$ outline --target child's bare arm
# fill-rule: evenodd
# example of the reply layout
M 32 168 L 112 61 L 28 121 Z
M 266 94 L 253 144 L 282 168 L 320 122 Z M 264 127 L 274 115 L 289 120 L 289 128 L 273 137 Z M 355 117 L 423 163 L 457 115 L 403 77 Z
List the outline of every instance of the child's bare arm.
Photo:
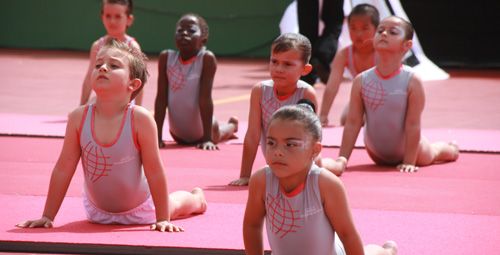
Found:
M 134 127 L 136 128 L 135 132 L 140 150 L 141 157 L 145 175 L 147 179 L 155 207 L 156 217 L 156 223 L 151 226 L 153 230 L 172 232 L 178 232 L 184 230 L 171 223 L 170 224 L 169 203 L 166 177 L 164 173 L 164 167 L 161 159 L 157 141 L 156 127 L 153 118 L 148 110 L 139 106 L 134 108 Z
M 416 163 L 418 150 L 421 137 L 421 115 L 423 111 L 425 103 L 425 92 L 420 78 L 414 75 L 410 81 L 408 91 L 408 106 L 405 121 L 406 145 L 403 164 L 397 167 L 402 171 L 409 172 L 414 172 L 416 169 L 415 165 Z
M 157 139 L 158 139 L 159 147 L 164 147 L 165 145 L 162 140 L 162 131 L 165 117 L 166 113 L 166 108 L 168 104 L 168 81 L 166 71 L 166 67 L 168 56 L 168 52 L 165 50 L 160 53 L 158 63 L 158 71 L 157 92 L 155 101 L 154 114 L 154 118 L 156 123 L 158 136 Z
M 331 70 L 326 86 L 323 97 L 319 116 L 323 126 L 328 126 L 328 116 L 332 105 L 336 96 L 343 77 L 343 74 L 346 63 L 347 55 L 347 49 L 345 48 L 339 51 L 335 56 L 333 61 L 331 65 Z
M 341 146 L 339 156 L 344 158 L 345 160 L 349 159 L 353 149 L 360 130 L 363 124 L 364 108 L 362 99 L 361 88 L 361 76 L 359 75 L 354 79 L 351 94 L 349 106 L 349 111 L 343 133 Z
M 263 228 L 264 218 L 266 213 L 265 208 L 264 194 L 265 190 L 265 170 L 259 170 L 251 178 L 249 186 L 249 193 L 244 217 L 243 228 L 244 242 L 246 254 L 264 254 L 263 243 Z
M 78 137 L 80 124 L 85 107 L 81 107 L 69 114 L 67 127 L 62 150 L 52 172 L 44 210 L 41 218 L 37 220 L 30 220 L 17 224 L 18 227 L 52 227 L 52 223 L 61 205 L 76 169 L 81 155 L 81 150 Z
M 340 179 L 329 171 L 322 171 L 319 177 L 319 186 L 322 200 L 325 212 L 333 229 L 336 231 L 345 248 L 347 254 L 356 254 L 363 255 L 363 245 L 360 237 L 355 227 L 347 200 L 347 198 L 344 187 Z
M 98 41 L 95 41 L 92 45 L 91 47 L 89 61 L 89 65 L 82 85 L 81 94 L 80 105 L 84 105 L 88 102 L 92 89 L 90 82 L 91 73 L 95 67 L 95 64 L 98 46 Z
M 315 105 L 316 109 L 318 105 L 317 97 L 315 89 L 311 86 L 309 86 L 304 92 L 304 98 L 309 100 Z
M 253 164 L 255 159 L 259 144 L 261 136 L 261 107 L 260 103 L 262 91 L 261 85 L 259 83 L 253 87 L 251 94 L 248 127 L 244 141 L 242 159 L 240 173 L 240 178 L 231 182 L 230 185 L 240 186 L 247 185 L 252 171 Z
M 213 106 L 212 93 L 213 83 L 217 65 L 216 58 L 212 52 L 206 51 L 203 57 L 203 68 L 200 79 L 200 85 L 199 104 L 201 117 L 203 125 L 203 130 L 204 134 L 202 139 L 202 143 L 198 146 L 202 149 L 213 150 L 217 148 L 213 142 L 212 135 Z

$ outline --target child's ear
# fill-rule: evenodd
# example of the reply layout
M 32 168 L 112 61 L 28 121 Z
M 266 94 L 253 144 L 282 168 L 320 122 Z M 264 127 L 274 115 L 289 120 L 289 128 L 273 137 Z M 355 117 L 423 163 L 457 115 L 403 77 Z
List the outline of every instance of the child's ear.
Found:
M 403 45 L 405 51 L 407 51 L 411 49 L 413 44 L 413 41 L 412 40 L 408 40 L 404 42 Z
M 135 17 L 131 14 L 129 14 L 127 18 L 127 27 L 129 27 L 133 24 L 134 18 Z
M 311 64 L 309 63 L 307 63 L 306 65 L 305 63 L 301 76 L 304 76 L 308 74 L 312 71 L 313 68 Z
M 315 159 L 320 153 L 322 149 L 322 144 L 318 141 L 314 143 L 313 146 L 313 153 Z
M 143 82 L 139 79 L 137 78 L 130 80 L 129 89 L 130 89 L 132 93 L 133 92 L 137 90 L 141 87 L 142 83 Z

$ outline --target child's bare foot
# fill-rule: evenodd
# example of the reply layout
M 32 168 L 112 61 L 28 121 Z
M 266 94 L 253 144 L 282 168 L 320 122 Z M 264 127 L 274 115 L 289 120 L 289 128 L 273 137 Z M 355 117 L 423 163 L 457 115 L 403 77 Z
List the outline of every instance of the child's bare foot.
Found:
M 235 139 L 237 138 L 236 134 L 238 130 L 238 127 L 239 121 L 237 117 L 232 116 L 232 117 L 229 118 L 228 123 L 228 124 L 233 126 L 234 130 L 233 129 L 233 134 L 231 135 L 229 139 Z
M 194 212 L 196 213 L 200 213 L 198 214 L 204 213 L 207 209 L 207 202 L 202 189 L 198 187 L 195 187 L 191 192 L 193 195 L 197 197 L 200 201 L 201 207 L 200 205 L 200 210 Z
M 239 121 L 237 117 L 232 116 L 232 117 L 229 118 L 228 123 L 233 125 L 234 127 L 234 132 L 236 133 L 238 130 L 238 125 Z
M 396 255 L 398 251 L 398 247 L 396 242 L 391 240 L 387 240 L 382 247 L 390 253 L 388 254 L 395 255 Z
M 452 141 L 448 143 L 450 145 L 452 153 L 452 159 L 450 160 L 455 161 L 458 159 L 459 155 L 459 147 L 456 141 Z

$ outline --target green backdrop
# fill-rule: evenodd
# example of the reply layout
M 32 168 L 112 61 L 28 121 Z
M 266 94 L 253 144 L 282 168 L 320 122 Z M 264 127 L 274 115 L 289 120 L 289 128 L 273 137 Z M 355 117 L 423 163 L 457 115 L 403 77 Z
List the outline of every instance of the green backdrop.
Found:
M 128 32 L 132 36 L 136 38 L 145 52 L 149 54 L 158 54 L 162 49 L 174 47 L 174 38 L 175 24 L 182 14 L 189 12 L 197 13 L 206 18 L 210 28 L 208 46 L 217 56 L 258 57 L 268 57 L 270 44 L 275 37 L 279 35 L 279 22 L 284 11 L 292 0 L 139 0 L 134 0 L 134 10 L 135 22 Z M 100 8 L 101 0 L 0 0 L 0 23 L 3 28 L 0 31 L 0 47 L 17 48 L 52 49 L 84 50 L 88 51 L 92 42 L 105 33 L 100 17 Z

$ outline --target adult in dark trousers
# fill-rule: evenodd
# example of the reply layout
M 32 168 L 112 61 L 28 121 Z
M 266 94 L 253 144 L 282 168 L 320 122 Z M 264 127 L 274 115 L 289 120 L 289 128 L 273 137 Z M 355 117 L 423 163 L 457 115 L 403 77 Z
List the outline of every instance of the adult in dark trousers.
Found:
M 326 84 L 330 71 L 330 64 L 334 57 L 338 46 L 338 39 L 340 35 L 344 18 L 343 6 L 344 0 L 323 0 L 321 13 L 319 13 L 319 0 L 297 0 L 299 32 L 305 36 L 311 41 L 312 47 L 312 54 L 310 62 L 313 66 L 313 71 L 308 75 L 301 78 L 313 86 L 319 76 L 322 83 Z M 320 18 L 324 24 L 323 31 L 319 35 L 319 22 Z

